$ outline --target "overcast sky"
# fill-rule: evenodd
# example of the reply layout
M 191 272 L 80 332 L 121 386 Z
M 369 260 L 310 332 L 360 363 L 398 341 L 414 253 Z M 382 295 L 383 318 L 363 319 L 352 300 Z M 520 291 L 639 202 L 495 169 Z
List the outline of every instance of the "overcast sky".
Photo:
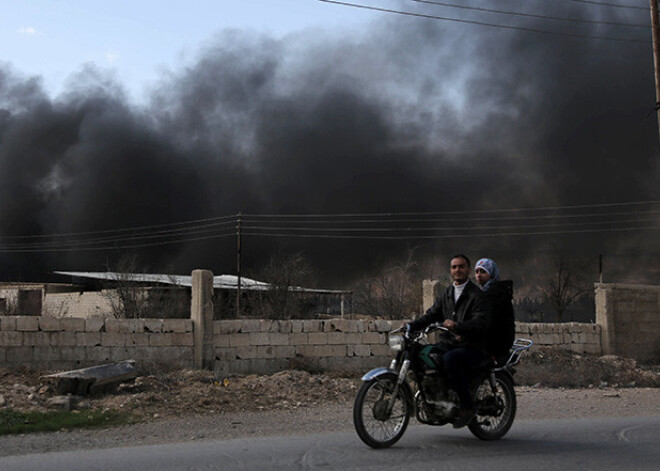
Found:
M 140 99 L 144 90 L 165 71 L 188 63 L 204 44 L 227 27 L 269 34 L 277 37 L 310 28 L 322 28 L 337 31 L 355 29 L 383 14 L 309 0 L 170 0 L 166 2 L 152 0 L 116 0 L 108 1 L 88 0 L 12 0 L 3 2 L 0 17 L 0 61 L 10 63 L 17 72 L 32 76 L 41 76 L 44 81 L 43 86 L 53 94 L 58 94 L 71 74 L 79 70 L 82 65 L 92 63 L 105 70 L 113 71 L 135 99 Z M 386 1 L 382 5 L 392 4 Z

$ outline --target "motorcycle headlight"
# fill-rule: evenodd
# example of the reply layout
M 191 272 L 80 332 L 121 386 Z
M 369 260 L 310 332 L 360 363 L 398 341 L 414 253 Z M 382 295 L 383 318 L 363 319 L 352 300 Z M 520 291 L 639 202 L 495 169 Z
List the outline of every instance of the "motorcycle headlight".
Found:
M 392 350 L 398 351 L 402 350 L 404 340 L 402 336 L 394 335 L 389 337 L 389 345 Z

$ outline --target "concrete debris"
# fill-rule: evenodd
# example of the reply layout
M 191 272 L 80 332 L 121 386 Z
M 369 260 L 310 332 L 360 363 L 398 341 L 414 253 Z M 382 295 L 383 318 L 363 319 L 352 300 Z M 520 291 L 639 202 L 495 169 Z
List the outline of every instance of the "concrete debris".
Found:
M 127 360 L 116 363 L 96 366 L 47 375 L 46 378 L 55 382 L 55 389 L 60 396 L 66 394 L 87 395 L 97 394 L 114 390 L 121 383 L 135 378 L 138 374 L 134 360 Z

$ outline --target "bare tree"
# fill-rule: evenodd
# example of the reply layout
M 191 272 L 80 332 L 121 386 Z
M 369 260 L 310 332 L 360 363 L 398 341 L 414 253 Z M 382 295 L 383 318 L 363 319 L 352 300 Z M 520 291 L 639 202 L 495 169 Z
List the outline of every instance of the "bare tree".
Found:
M 556 314 L 557 321 L 562 322 L 564 315 L 569 307 L 582 296 L 589 292 L 589 286 L 586 281 L 582 269 L 575 264 L 569 264 L 564 257 L 559 257 L 554 263 L 554 267 L 552 273 L 547 277 L 546 282 L 541 288 L 544 300 L 552 307 Z
M 414 260 L 414 250 L 410 250 L 406 259 L 402 263 L 392 264 L 384 268 L 380 275 L 365 278 L 357 282 L 353 288 L 353 298 L 356 308 L 366 314 L 389 319 L 410 317 L 411 313 L 418 311 L 421 304 L 422 291 L 421 282 L 417 270 L 417 264 Z
M 142 312 L 146 311 L 147 307 L 147 296 L 143 286 L 135 281 L 135 275 L 138 269 L 138 261 L 136 256 L 127 254 L 121 256 L 116 263 L 112 267 L 108 266 L 108 271 L 115 273 L 111 281 L 105 285 L 104 293 L 110 304 L 114 317 L 119 318 L 140 318 Z
M 309 287 L 313 285 L 313 269 L 309 261 L 301 251 L 291 254 L 285 254 L 279 251 L 271 257 L 266 265 L 257 273 L 257 277 L 270 285 L 269 289 L 258 294 L 255 300 L 255 314 L 261 317 L 275 319 L 289 318 L 293 316 L 304 316 L 304 294 L 296 291 L 296 287 L 304 286 Z

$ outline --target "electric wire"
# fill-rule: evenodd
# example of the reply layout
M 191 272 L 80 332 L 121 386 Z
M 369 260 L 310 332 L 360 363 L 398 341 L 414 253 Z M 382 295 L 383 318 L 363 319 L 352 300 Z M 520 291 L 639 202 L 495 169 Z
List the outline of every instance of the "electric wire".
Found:
M 649 28 L 650 24 L 626 23 L 597 20 L 591 20 L 578 18 L 562 17 L 529 13 L 511 11 L 455 4 L 430 0 L 409 0 L 418 3 L 458 9 L 511 16 L 551 20 L 564 22 L 618 26 L 630 27 Z
M 660 201 L 637 201 L 633 202 L 528 208 L 396 213 L 366 213 L 285 215 L 269 214 L 256 215 L 242 214 L 147 226 L 143 226 L 131 233 L 131 228 L 67 234 L 76 238 L 63 239 L 53 236 L 54 240 L 34 239 L 30 237 L 0 237 L 0 253 L 111 250 L 152 247 L 243 235 L 263 237 L 305 237 L 347 239 L 424 239 L 456 238 L 466 236 L 501 236 L 547 235 L 658 229 L 659 218 L 649 218 L 660 211 L 654 208 Z M 452 217 L 457 215 L 468 215 L 463 218 Z M 202 224 L 198 221 L 218 221 Z M 457 222 L 462 225 L 442 225 Z M 160 228 L 147 232 L 145 228 Z M 559 226 L 561 231 L 551 230 Z
M 604 7 L 608 7 L 626 9 L 640 10 L 645 11 L 649 11 L 649 6 L 644 6 L 646 7 L 628 5 L 611 3 L 607 2 L 601 2 L 593 0 L 566 0 L 575 3 L 580 3 L 594 5 Z
M 542 29 L 500 24 L 434 15 L 384 8 L 367 5 L 334 0 L 317 0 L 321 2 L 338 5 L 381 12 L 436 20 L 461 23 L 487 27 L 543 34 L 585 39 L 594 39 L 607 40 L 619 42 L 627 42 L 649 44 L 648 40 L 587 34 L 546 30 Z

